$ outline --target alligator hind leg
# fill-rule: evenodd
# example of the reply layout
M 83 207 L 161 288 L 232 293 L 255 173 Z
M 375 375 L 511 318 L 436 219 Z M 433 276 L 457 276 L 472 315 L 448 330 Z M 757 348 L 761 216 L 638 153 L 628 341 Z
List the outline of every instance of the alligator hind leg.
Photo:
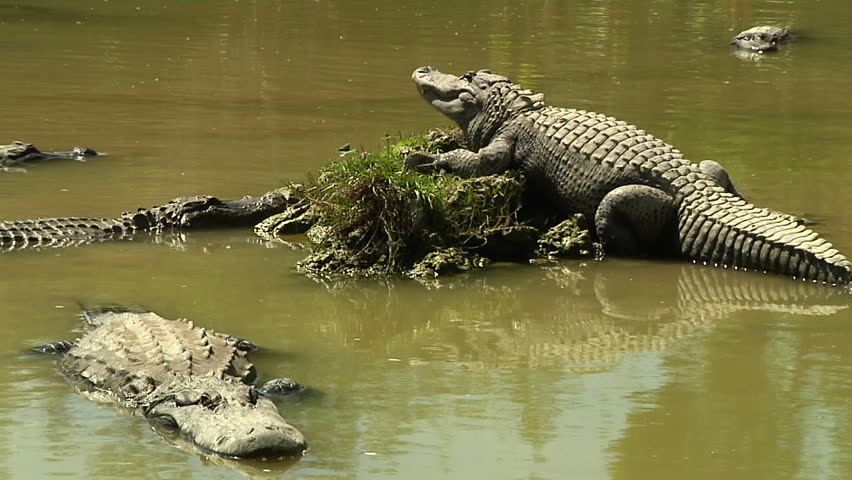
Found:
M 643 185 L 625 185 L 612 190 L 603 199 L 597 209 L 595 217 L 595 227 L 597 235 L 604 247 L 606 253 L 625 256 L 633 256 L 652 253 L 664 252 L 675 243 L 674 222 L 676 215 L 676 207 L 671 196 L 659 189 Z
M 742 194 L 736 187 L 732 181 L 728 172 L 722 165 L 715 161 L 711 160 L 704 160 L 699 163 L 699 168 L 701 172 L 710 177 L 720 186 L 724 188 L 728 192 L 740 198 L 745 198 Z
M 744 196 L 737 188 L 732 181 L 728 172 L 722 165 L 715 161 L 711 160 L 704 160 L 699 163 L 699 169 L 706 175 L 710 177 L 720 186 L 724 188 L 727 192 L 740 198 L 746 200 Z M 813 223 L 807 219 L 777 211 L 768 209 L 774 213 L 787 218 L 791 221 L 801 225 L 809 225 Z

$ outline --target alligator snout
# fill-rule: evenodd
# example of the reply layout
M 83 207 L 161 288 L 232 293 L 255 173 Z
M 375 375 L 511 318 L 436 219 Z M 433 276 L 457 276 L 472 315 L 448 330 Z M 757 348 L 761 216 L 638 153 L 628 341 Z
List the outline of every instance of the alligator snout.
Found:
M 285 424 L 275 425 L 252 426 L 241 432 L 232 432 L 219 436 L 212 445 L 199 444 L 196 438 L 196 444 L 203 449 L 225 457 L 238 458 L 248 458 L 277 459 L 283 457 L 297 457 L 303 454 L 307 448 L 307 444 L 302 433 L 290 424 Z
M 213 409 L 207 408 L 203 404 L 181 405 L 173 399 L 154 405 L 145 414 L 157 431 L 180 435 L 201 450 L 230 458 L 266 458 L 295 457 L 303 454 L 307 448 L 305 437 L 299 430 L 281 417 L 271 400 L 259 396 L 254 405 L 239 402 L 247 398 L 237 398 L 234 391 L 222 391 L 223 395 L 228 398 Z M 234 389 L 252 389 L 245 386 L 235 386 Z
M 423 75 L 427 75 L 433 72 L 437 72 L 437 68 L 430 66 L 423 66 L 418 68 L 414 71 L 412 75 L 412 79 L 416 79 L 418 76 Z
M 465 88 L 468 82 L 463 82 L 460 78 L 453 75 L 440 72 L 435 67 L 429 66 L 424 66 L 417 69 L 413 72 L 412 77 L 421 94 L 432 92 L 438 93 L 442 96 L 456 96 L 459 90 Z
M 441 92 L 437 78 L 435 75 L 444 75 L 432 66 L 424 66 L 416 69 L 412 74 L 412 80 L 414 81 L 420 95 L 424 97 L 430 94 L 440 94 Z

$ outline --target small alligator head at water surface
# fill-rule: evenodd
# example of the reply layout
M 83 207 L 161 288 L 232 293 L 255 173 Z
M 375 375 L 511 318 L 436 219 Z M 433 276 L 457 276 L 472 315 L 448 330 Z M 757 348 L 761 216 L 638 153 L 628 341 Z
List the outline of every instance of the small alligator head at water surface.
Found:
M 750 204 L 733 183 L 725 167 L 714 161 L 691 162 L 677 149 L 633 125 L 602 114 L 547 105 L 542 96 L 488 70 L 470 71 L 460 76 L 445 74 L 428 65 L 415 70 L 411 76 L 421 96 L 440 112 L 457 123 L 465 135 L 468 148 L 460 148 L 443 153 L 413 152 L 405 158 L 404 168 L 425 172 L 440 170 L 464 177 L 484 176 L 516 170 L 524 177 L 527 190 L 567 218 L 579 212 L 589 219 L 606 254 L 629 256 L 678 256 L 722 268 L 777 273 L 808 281 L 845 285 L 852 279 L 852 265 L 840 252 L 795 217 Z
M 772 26 L 758 26 L 750 28 L 739 33 L 729 42 L 736 48 L 750 52 L 763 54 L 765 52 L 776 51 L 781 43 L 786 42 L 790 37 L 789 29 Z
M 86 147 L 78 146 L 69 151 L 51 151 L 45 152 L 41 151 L 32 144 L 19 141 L 16 141 L 11 144 L 5 145 L 0 145 L 0 170 L 12 172 L 25 172 L 26 170 L 14 166 L 19 165 L 23 165 L 36 163 L 42 161 L 56 159 L 65 159 L 83 162 L 87 160 L 87 158 L 102 155 L 93 149 Z
M 255 347 L 249 342 L 198 327 L 185 320 L 167 320 L 151 312 L 117 311 L 87 312 L 85 317 L 92 329 L 74 342 L 62 341 L 36 347 L 39 352 L 61 354 L 57 368 L 83 395 L 96 401 L 110 403 L 144 417 L 164 437 L 192 445 L 200 451 L 236 459 L 298 457 L 308 448 L 304 436 L 281 416 L 272 400 L 253 385 L 257 378 L 256 370 L 246 355 Z M 268 392 L 274 393 L 278 381 L 273 380 Z

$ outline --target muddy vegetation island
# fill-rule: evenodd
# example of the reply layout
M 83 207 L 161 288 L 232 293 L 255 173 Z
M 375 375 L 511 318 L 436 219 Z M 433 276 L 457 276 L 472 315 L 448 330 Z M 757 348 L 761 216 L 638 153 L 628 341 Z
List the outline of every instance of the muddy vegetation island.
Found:
M 493 261 L 525 262 L 537 259 L 573 258 L 600 258 L 601 250 L 593 241 L 585 219 L 581 214 L 566 219 L 537 202 L 524 188 L 524 179 L 514 172 L 467 179 L 443 172 L 426 174 L 402 169 L 405 157 L 413 151 L 446 152 L 465 144 L 461 131 L 434 130 L 427 133 L 395 138 L 388 136 L 377 153 L 359 152 L 346 145 L 339 149 L 339 157 L 302 183 L 292 183 L 286 187 L 296 199 L 285 212 L 269 217 L 256 226 L 255 231 L 264 238 L 305 247 L 293 234 L 306 234 L 311 252 L 295 266 L 297 270 L 309 276 L 330 279 L 399 275 L 425 279 L 480 268 Z

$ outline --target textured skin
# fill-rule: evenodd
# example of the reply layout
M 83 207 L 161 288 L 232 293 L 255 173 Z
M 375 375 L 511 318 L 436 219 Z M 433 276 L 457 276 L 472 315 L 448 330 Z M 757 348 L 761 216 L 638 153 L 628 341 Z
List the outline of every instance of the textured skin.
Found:
M 75 246 L 90 243 L 108 238 L 119 237 L 136 230 L 131 223 L 126 224 L 120 219 L 107 219 L 76 217 L 65 218 L 50 218 L 29 220 L 0 222 L 0 249 L 5 250 L 20 249 L 34 246 L 45 247 L 62 247 Z
M 147 209 L 141 208 L 134 212 L 127 212 L 114 219 L 73 217 L 49 218 L 0 222 L 0 251 L 37 247 L 68 247 L 112 239 L 126 238 L 137 232 L 157 233 L 195 228 L 208 228 L 230 226 L 253 225 L 271 215 L 284 211 L 290 203 L 289 193 L 276 190 L 257 197 L 249 197 L 233 201 L 223 201 L 211 196 L 196 196 L 173 199 L 165 204 Z
M 37 349 L 48 353 L 65 351 L 59 362 L 59 369 L 79 390 L 95 400 L 113 403 L 141 414 L 159 428 L 179 432 L 202 450 L 230 457 L 269 457 L 290 456 L 302 453 L 306 447 L 303 435 L 283 419 L 272 402 L 259 394 L 251 384 L 257 379 L 255 368 L 247 356 L 247 347 L 236 338 L 200 328 L 185 320 L 167 320 L 153 313 L 107 312 L 88 317 L 95 328 L 73 343 L 57 342 Z
M 737 48 L 751 52 L 760 53 L 777 50 L 779 44 L 789 40 L 789 31 L 783 28 L 772 26 L 756 26 L 748 29 L 739 33 L 732 39 L 731 44 Z
M 850 262 L 829 243 L 787 215 L 756 207 L 745 200 L 731 183 L 723 167 L 714 162 L 693 163 L 684 158 L 680 151 L 634 126 L 598 113 L 547 106 L 541 96 L 488 71 L 470 72 L 460 77 L 444 74 L 429 66 L 415 70 L 413 78 L 423 98 L 461 126 L 471 146 L 471 150 L 460 149 L 438 155 L 418 151 L 407 158 L 405 167 L 425 171 L 440 169 L 466 177 L 499 173 L 513 167 L 520 170 L 533 190 L 542 193 L 565 215 L 580 212 L 590 218 L 607 252 L 621 254 L 661 252 L 686 256 L 694 260 L 737 269 L 768 271 L 803 279 L 843 285 L 850 282 Z

